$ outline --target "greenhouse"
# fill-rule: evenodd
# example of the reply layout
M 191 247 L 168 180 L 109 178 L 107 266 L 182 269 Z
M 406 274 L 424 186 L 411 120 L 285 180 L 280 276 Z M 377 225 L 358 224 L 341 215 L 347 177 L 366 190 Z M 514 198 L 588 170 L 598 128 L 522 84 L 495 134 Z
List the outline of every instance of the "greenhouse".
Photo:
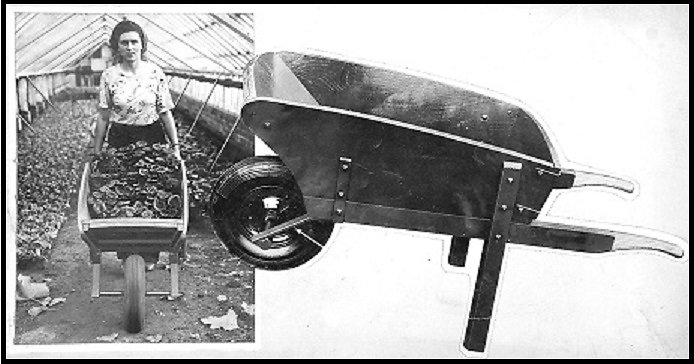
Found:
M 31 319 L 48 310 L 77 289 L 98 298 L 116 294 L 123 278 L 109 276 L 108 265 L 121 261 L 124 267 L 127 250 L 150 256 L 144 269 L 160 283 L 162 298 L 180 299 L 180 292 L 213 284 L 207 279 L 228 283 L 223 261 L 227 260 L 235 275 L 234 297 L 240 314 L 236 331 L 211 332 L 201 340 L 253 342 L 255 321 L 251 315 L 254 297 L 253 272 L 251 267 L 226 253 L 209 226 L 207 204 L 214 180 L 231 164 L 253 154 L 254 135 L 238 121 L 241 104 L 244 67 L 254 58 L 254 20 L 252 14 L 240 13 L 159 14 L 153 13 L 69 13 L 19 12 L 15 15 L 15 57 L 17 149 L 17 211 L 16 248 L 19 293 L 26 299 L 17 303 L 17 344 L 41 343 L 30 338 Z M 145 146 L 140 154 L 112 149 L 108 140 L 103 152 L 118 158 L 116 169 L 128 170 L 137 161 L 141 175 L 129 181 L 117 170 L 100 170 L 104 178 L 98 179 L 97 165 L 107 157 L 93 154 L 100 116 L 98 103 L 103 95 L 104 73 L 118 61 L 110 40 L 117 25 L 126 21 L 139 25 L 144 33 L 142 60 L 161 69 L 165 77 L 183 170 L 175 163 L 166 165 L 168 144 L 154 150 Z M 130 228 L 130 234 L 151 246 L 123 248 L 127 238 L 121 234 L 116 247 L 97 241 L 98 247 L 90 246 L 75 228 L 83 223 L 82 206 L 93 221 L 116 221 L 130 217 L 155 221 L 178 221 L 183 237 L 178 245 L 157 247 L 155 238 L 141 238 L 155 233 L 151 229 Z M 82 287 L 67 287 L 68 282 L 47 284 L 51 280 L 46 275 L 83 268 L 91 269 L 96 278 Z M 190 312 L 203 316 L 205 301 L 215 302 L 218 295 L 207 288 Z M 205 266 L 200 259 L 221 253 L 222 266 Z M 117 301 L 100 300 L 99 312 L 110 312 Z M 91 332 L 87 341 L 100 342 L 98 331 L 86 323 L 84 330 Z M 180 331 L 177 337 L 168 337 L 166 341 L 191 341 L 190 333 Z M 143 329 L 137 319 L 127 327 L 136 333 Z M 196 275 L 181 275 L 179 287 L 178 269 L 184 272 L 197 269 Z M 172 310 L 170 302 L 164 300 L 159 311 Z M 183 259 L 166 255 L 175 248 Z M 85 162 L 93 173 L 85 180 Z M 157 342 L 140 333 L 142 342 Z M 84 309 L 79 303 L 71 311 Z M 56 342 L 73 340 L 65 336 Z M 150 286 L 146 292 L 157 291 Z M 119 317 L 122 310 L 114 309 Z M 144 162 L 156 160 L 154 165 Z M 219 302 L 230 307 L 230 302 Z

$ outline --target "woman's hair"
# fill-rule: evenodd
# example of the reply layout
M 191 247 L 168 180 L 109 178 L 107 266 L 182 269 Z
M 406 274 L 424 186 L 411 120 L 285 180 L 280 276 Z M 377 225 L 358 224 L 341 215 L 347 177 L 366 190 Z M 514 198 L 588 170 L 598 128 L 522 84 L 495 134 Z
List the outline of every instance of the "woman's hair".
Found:
M 147 48 L 147 38 L 142 28 L 137 24 L 129 20 L 123 20 L 116 25 L 113 30 L 109 43 L 111 49 L 114 56 L 114 62 L 120 62 L 120 57 L 118 51 L 120 37 L 123 33 L 132 32 L 137 32 L 140 37 L 142 45 L 141 57 L 144 61 Z

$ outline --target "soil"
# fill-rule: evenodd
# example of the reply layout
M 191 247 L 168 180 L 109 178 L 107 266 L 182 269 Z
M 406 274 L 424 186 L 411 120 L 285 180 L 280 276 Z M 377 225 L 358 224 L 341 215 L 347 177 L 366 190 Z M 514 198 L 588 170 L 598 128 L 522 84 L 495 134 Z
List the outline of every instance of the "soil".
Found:
M 30 275 L 32 282 L 47 282 L 51 298 L 66 298 L 64 302 L 52 306 L 35 317 L 28 314 L 28 309 L 42 305 L 35 300 L 17 301 L 14 343 L 20 345 L 83 343 L 148 343 L 255 342 L 254 292 L 254 271 L 252 267 L 229 253 L 214 233 L 209 220 L 192 209 L 187 239 L 189 259 L 182 264 L 179 275 L 179 286 L 183 296 L 174 299 L 166 296 L 149 296 L 145 297 L 146 311 L 144 330 L 135 334 L 129 333 L 124 329 L 123 298 L 110 296 L 91 297 L 92 268 L 89 261 L 89 250 L 78 234 L 76 211 L 72 211 L 53 244 L 50 255 L 43 266 L 18 270 L 17 274 Z M 101 291 L 121 291 L 124 286 L 123 268 L 115 253 L 103 253 L 101 268 Z M 170 276 L 167 265 L 162 263 L 146 273 L 146 291 L 170 291 Z M 230 309 L 236 314 L 238 328 L 229 330 L 204 324 L 201 319 L 226 315 Z M 76 197 L 69 204 L 76 207 Z M 109 336 L 116 339 L 103 341 Z

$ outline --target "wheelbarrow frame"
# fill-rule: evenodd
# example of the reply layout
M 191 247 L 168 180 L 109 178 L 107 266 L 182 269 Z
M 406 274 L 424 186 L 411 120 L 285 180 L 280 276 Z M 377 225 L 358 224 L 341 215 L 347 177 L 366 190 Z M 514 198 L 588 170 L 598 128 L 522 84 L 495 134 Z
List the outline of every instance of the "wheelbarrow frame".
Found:
M 87 204 L 87 198 L 89 191 L 90 164 L 86 163 L 82 176 L 78 198 L 78 230 L 83 241 L 88 245 L 90 252 L 90 261 L 92 265 L 92 278 L 91 297 L 96 298 L 103 296 L 124 296 L 126 291 L 101 291 L 100 284 L 101 254 L 107 252 L 116 252 L 127 256 L 149 254 L 157 254 L 163 251 L 169 252 L 170 272 L 170 291 L 145 291 L 144 296 L 168 296 L 177 297 L 181 295 L 179 288 L 179 271 L 180 255 L 184 249 L 189 220 L 189 204 L 185 163 L 181 161 L 183 204 L 181 219 L 114 218 L 96 219 L 91 217 Z M 126 274 L 126 286 L 145 287 L 145 274 L 134 275 Z M 138 282 L 127 282 L 131 279 L 142 280 Z

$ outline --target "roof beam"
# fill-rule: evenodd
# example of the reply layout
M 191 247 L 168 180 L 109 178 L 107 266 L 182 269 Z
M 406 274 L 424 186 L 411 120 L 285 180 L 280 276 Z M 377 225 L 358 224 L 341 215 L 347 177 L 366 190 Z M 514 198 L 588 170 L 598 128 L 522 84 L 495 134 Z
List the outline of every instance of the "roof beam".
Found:
M 87 50 L 81 53 L 73 54 L 73 56 L 67 59 L 66 60 L 63 64 L 67 65 L 76 66 L 72 63 L 80 59 L 86 55 L 93 53 L 97 48 L 102 46 L 104 44 L 103 41 L 99 40 L 100 41 L 90 43 L 87 47 L 82 49 L 87 49 Z
M 39 39 L 49 32 L 62 24 L 66 21 L 75 16 L 75 14 L 71 14 L 53 25 L 33 39 L 17 49 L 16 52 L 19 52 L 27 47 L 37 40 Z
M 216 74 L 203 72 L 173 69 L 166 68 L 164 71 L 168 75 L 185 78 L 190 78 L 207 83 L 216 81 L 219 85 L 241 89 L 243 86 L 243 82 L 238 79 L 240 75 L 230 74 Z M 215 75 L 220 75 L 217 77 L 213 76 Z
M 224 69 L 227 67 L 215 59 L 210 57 L 206 54 L 179 37 L 179 36 L 164 28 L 160 25 L 139 13 L 138 15 L 154 25 L 168 34 L 172 36 L 192 49 L 201 55 Z
M 82 32 L 90 26 L 94 22 L 94 20 L 77 31 L 68 36 L 61 39 L 57 42 L 53 44 L 49 47 L 49 50 L 37 58 L 29 59 L 27 63 L 27 61 L 22 62 L 22 68 L 24 68 L 49 54 L 61 48 L 65 43 L 67 41 L 74 38 L 78 34 Z M 92 34 L 91 32 L 88 36 Z M 98 20 L 99 18 L 94 19 Z M 18 61 L 19 64 L 19 58 Z M 26 52 L 25 55 L 26 57 Z
M 169 61 L 160 56 L 154 52 L 149 52 L 148 55 L 158 59 L 161 62 L 159 63 L 164 63 L 169 66 L 174 67 L 176 66 Z M 159 66 L 162 68 L 165 68 L 163 67 Z
M 99 43 L 103 43 L 103 34 L 98 37 L 100 38 L 90 38 L 91 34 L 89 35 L 70 47 L 77 51 L 69 52 L 71 53 L 66 52 L 61 55 L 48 63 L 43 65 L 38 69 L 43 70 L 54 68 L 60 66 L 64 66 L 70 63 L 65 61 L 84 48 L 80 46 L 88 40 L 87 44 L 91 45 L 97 42 Z
M 213 54 L 215 49 L 219 48 L 219 44 L 214 44 L 211 39 L 214 37 L 203 36 L 202 34 L 196 34 L 195 36 L 201 43 L 205 44 L 205 47 L 210 50 L 209 54 Z M 243 64 L 239 63 L 236 59 L 231 59 L 230 62 L 233 67 L 237 69 L 243 68 Z M 189 22 L 191 24 L 196 27 L 199 27 L 200 25 L 190 18 L 186 16 L 183 16 L 183 21 Z M 205 35 L 210 35 L 206 33 Z M 193 36 L 191 34 L 191 39 Z
M 233 54 L 244 55 L 243 51 L 238 49 L 236 46 L 226 40 L 226 37 L 217 30 L 214 25 L 224 26 L 215 20 L 213 19 L 208 28 L 214 35 L 216 36 L 212 38 L 219 43 L 229 54 Z M 204 20 L 195 14 L 189 15 L 196 18 L 204 24 Z M 246 62 L 242 61 L 239 61 L 240 68 L 245 67 Z
M 209 14 L 221 23 L 226 26 L 232 30 L 240 36 L 250 44 L 253 44 L 253 39 L 244 33 L 242 32 L 234 26 L 233 26 L 219 16 L 215 14 Z
M 22 23 L 22 24 L 18 26 L 15 32 L 18 33 L 28 24 L 29 24 L 38 13 L 27 13 L 29 14 L 21 19 L 17 19 L 17 24 Z

